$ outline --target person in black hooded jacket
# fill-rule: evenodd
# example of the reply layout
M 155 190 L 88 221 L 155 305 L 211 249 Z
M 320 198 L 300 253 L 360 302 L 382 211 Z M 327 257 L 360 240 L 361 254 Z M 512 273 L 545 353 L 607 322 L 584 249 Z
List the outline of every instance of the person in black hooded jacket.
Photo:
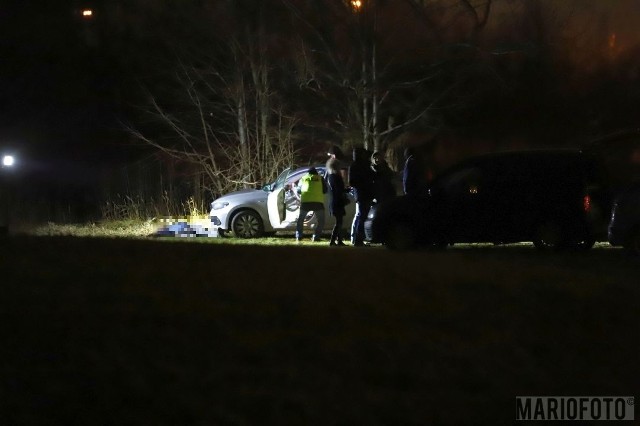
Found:
M 345 214 L 346 197 L 346 188 L 341 173 L 339 160 L 332 158 L 327 163 L 327 184 L 329 191 L 329 210 L 331 215 L 335 217 L 335 225 L 331 235 L 330 246 L 344 246 L 342 239 L 342 232 L 343 218 Z
M 366 150 L 360 147 L 353 149 L 353 161 L 349 169 L 348 175 L 349 185 L 354 189 L 356 201 L 356 210 L 351 229 L 351 243 L 355 246 L 362 246 L 364 238 L 364 222 L 370 209 L 374 195 L 373 192 L 373 172 L 370 166 L 369 156 Z
M 384 156 L 381 152 L 375 151 L 371 157 L 371 167 L 373 174 L 373 191 L 374 189 L 373 197 L 376 203 L 382 203 L 395 197 L 396 193 L 393 181 L 394 179 L 394 173 L 390 168 L 384 158 Z
M 409 147 L 405 149 L 405 163 L 403 171 L 403 191 L 405 195 L 412 196 L 420 196 L 425 194 L 426 186 L 426 181 L 424 173 L 418 153 L 414 148 Z

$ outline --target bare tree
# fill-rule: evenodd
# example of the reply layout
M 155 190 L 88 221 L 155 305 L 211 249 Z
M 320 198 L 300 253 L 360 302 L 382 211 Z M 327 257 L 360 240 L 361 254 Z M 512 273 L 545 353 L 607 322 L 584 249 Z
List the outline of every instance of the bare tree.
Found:
M 283 108 L 271 108 L 260 96 L 267 96 L 262 92 L 250 90 L 252 83 L 239 78 L 231 83 L 214 70 L 199 70 L 192 67 L 183 67 L 178 76 L 188 109 L 178 115 L 167 106 L 162 106 L 156 97 L 149 95 L 150 108 L 148 112 L 161 124 L 171 131 L 172 136 L 152 137 L 131 126 L 129 131 L 138 139 L 178 159 L 192 164 L 194 172 L 203 176 L 205 188 L 210 192 L 218 195 L 240 187 L 253 187 L 258 183 L 272 180 L 283 167 L 293 165 L 295 156 L 294 137 L 295 117 L 285 113 Z M 206 94 L 220 94 L 224 94 L 217 102 L 208 102 Z M 228 123 L 236 123 L 235 129 L 228 125 L 220 125 L 224 120 Z M 252 100 L 256 110 L 248 106 L 247 98 Z
M 278 67 L 271 64 L 264 21 L 259 15 L 256 25 L 247 24 L 230 34 L 216 46 L 215 55 L 190 56 L 190 61 L 182 60 L 174 75 L 177 91 L 170 97 L 148 93 L 149 106 L 147 112 L 170 133 L 146 132 L 130 126 L 130 131 L 136 138 L 178 159 L 192 163 L 194 173 L 202 176 L 205 188 L 215 196 L 242 187 L 254 187 L 259 183 L 270 181 L 285 167 L 294 164 L 296 151 L 294 144 L 296 136 L 295 129 L 298 119 L 271 85 Z
M 313 88 L 322 85 L 326 93 L 328 85 L 333 85 L 343 104 L 334 110 L 333 122 L 341 127 L 344 138 L 352 143 L 361 142 L 367 149 L 384 150 L 390 139 L 418 124 L 423 127 L 437 127 L 440 121 L 438 115 L 445 102 L 451 102 L 450 96 L 455 87 L 465 83 L 460 79 L 451 79 L 444 75 L 448 59 L 442 55 L 447 38 L 446 31 L 447 20 L 463 21 L 469 35 L 462 38 L 468 43 L 478 36 L 487 23 L 493 0 L 487 0 L 478 4 L 465 0 L 449 1 L 445 9 L 444 0 L 435 2 L 374 0 L 344 0 L 323 2 L 323 7 L 306 8 L 293 0 L 283 0 L 304 24 L 304 42 L 308 47 L 303 50 L 305 69 L 313 69 Z M 420 51 L 422 58 L 409 57 L 408 51 Z

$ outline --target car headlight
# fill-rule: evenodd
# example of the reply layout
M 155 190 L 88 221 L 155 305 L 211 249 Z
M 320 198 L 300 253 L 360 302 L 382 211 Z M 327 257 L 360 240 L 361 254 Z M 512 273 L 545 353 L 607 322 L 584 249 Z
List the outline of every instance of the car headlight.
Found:
M 224 208 L 228 206 L 229 204 L 229 202 L 213 202 L 212 205 L 212 209 L 215 210 L 219 210 Z

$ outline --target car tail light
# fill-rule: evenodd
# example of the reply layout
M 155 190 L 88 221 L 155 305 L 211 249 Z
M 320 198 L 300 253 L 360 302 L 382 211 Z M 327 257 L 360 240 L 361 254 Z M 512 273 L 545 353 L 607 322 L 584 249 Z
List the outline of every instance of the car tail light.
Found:
M 583 208 L 585 213 L 590 213 L 592 208 L 591 202 L 591 198 L 589 195 L 585 195 L 583 198 Z

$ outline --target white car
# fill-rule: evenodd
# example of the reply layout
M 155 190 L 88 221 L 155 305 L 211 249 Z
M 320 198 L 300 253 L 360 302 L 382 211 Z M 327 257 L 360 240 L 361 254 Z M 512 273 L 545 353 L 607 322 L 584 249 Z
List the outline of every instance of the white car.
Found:
M 299 214 L 300 200 L 296 190 L 298 182 L 307 172 L 309 167 L 289 168 L 283 171 L 274 182 L 266 185 L 261 190 L 243 190 L 230 193 L 215 200 L 211 203 L 210 217 L 214 232 L 223 235 L 230 232 L 237 237 L 244 238 L 257 238 L 269 233 L 284 230 L 295 230 Z M 345 228 L 350 228 L 355 212 L 355 201 L 352 194 L 347 194 L 350 202 L 346 207 L 346 213 L 343 224 Z M 329 193 L 325 197 L 325 231 L 330 231 L 335 223 L 335 219 L 328 212 L 328 201 Z M 317 222 L 314 214 L 311 211 L 305 219 L 304 226 L 307 231 L 314 228 Z M 319 174 L 325 176 L 325 166 L 315 166 Z

